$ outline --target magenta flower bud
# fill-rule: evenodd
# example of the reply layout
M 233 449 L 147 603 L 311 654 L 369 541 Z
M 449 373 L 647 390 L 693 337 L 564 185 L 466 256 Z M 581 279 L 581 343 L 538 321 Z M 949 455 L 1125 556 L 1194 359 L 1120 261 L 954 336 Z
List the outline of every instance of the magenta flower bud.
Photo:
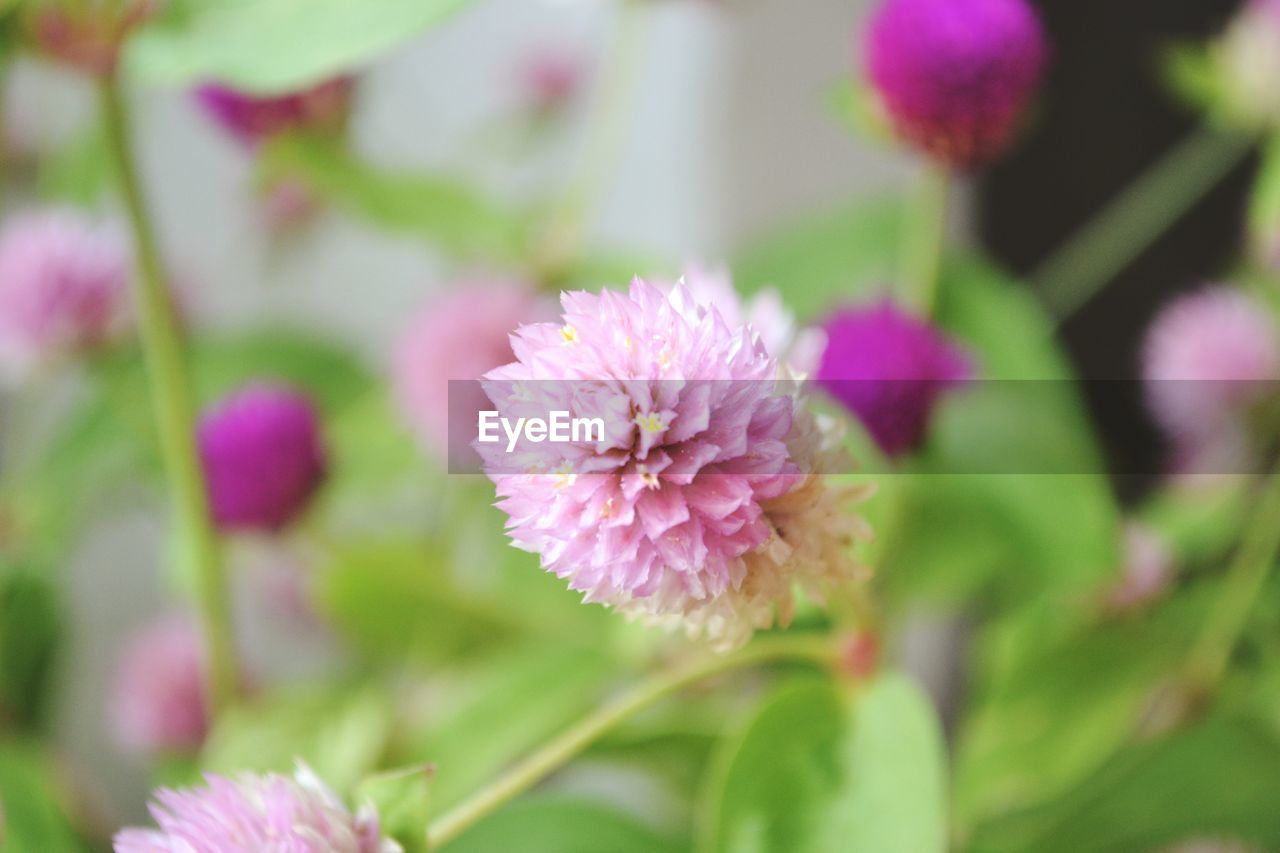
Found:
M 819 385 L 857 416 L 882 451 L 892 457 L 915 450 L 923 443 L 934 407 L 945 392 L 971 378 L 973 370 L 968 354 L 931 325 L 899 309 L 887 298 L 873 306 L 836 311 L 824 324 L 828 339 L 816 376 Z
M 341 126 L 349 111 L 354 82 L 351 77 L 338 77 L 301 91 L 278 95 L 254 95 L 216 84 L 208 84 L 195 89 L 195 98 L 205 112 L 228 132 L 243 143 L 251 145 L 287 132 L 303 130 L 332 130 Z
M 1280 332 L 1266 305 L 1241 291 L 1217 285 L 1177 299 L 1162 310 L 1148 331 L 1144 352 L 1144 372 L 1148 401 L 1153 415 L 1174 441 L 1189 451 L 1220 441 L 1233 441 L 1232 434 L 1243 424 L 1253 406 L 1275 390 L 1271 383 L 1280 378 Z
M 159 789 L 150 806 L 156 829 L 126 828 L 113 839 L 114 853 L 171 853 L 178 850 L 194 853 L 231 853 L 237 851 L 289 851 L 293 853 L 401 853 L 401 845 L 382 835 L 378 816 L 370 805 L 354 813 L 308 768 L 301 765 L 293 776 L 244 774 L 234 779 L 206 773 L 204 786 L 184 789 Z
M 428 299 L 409 324 L 401 339 L 394 362 L 392 381 L 402 413 L 418 435 L 424 448 L 443 462 L 465 458 L 474 432 L 477 411 L 489 408 L 488 401 L 478 384 L 454 384 L 455 399 L 450 400 L 450 380 L 470 380 L 477 381 L 488 371 L 512 359 L 510 336 L 521 325 L 554 316 L 553 305 L 538 296 L 532 287 L 519 282 L 474 280 L 460 282 Z
M 204 741 L 208 727 L 203 679 L 205 667 L 202 643 L 195 624 L 187 615 L 170 615 L 141 628 L 129 639 L 120 659 L 114 685 L 113 718 L 115 733 L 120 744 L 129 750 L 149 754 L 181 755 L 195 753 Z
M 162 5 L 161 0 L 94 0 L 75 2 L 71 0 L 37 0 L 31 15 L 32 36 L 37 46 L 47 55 L 92 76 L 107 77 L 115 72 L 122 45 L 131 32 L 156 14 Z
M 223 530 L 278 531 L 300 516 L 323 480 L 327 465 L 316 412 L 308 397 L 284 385 L 262 383 L 247 386 L 204 413 L 198 428 L 199 449 L 207 475 L 212 515 Z
M 1049 47 L 1039 19 L 1025 0 L 884 0 L 865 34 L 865 67 L 885 113 L 902 139 L 947 166 L 968 170 L 981 167 L 1002 153 L 1010 144 L 1047 63 Z
M 131 253 L 124 235 L 113 228 L 97 226 L 77 214 L 62 211 L 17 217 L 0 232 L 0 371 L 17 378 L 67 357 L 76 356 L 109 343 L 127 329 L 129 321 L 128 285 L 132 269 Z

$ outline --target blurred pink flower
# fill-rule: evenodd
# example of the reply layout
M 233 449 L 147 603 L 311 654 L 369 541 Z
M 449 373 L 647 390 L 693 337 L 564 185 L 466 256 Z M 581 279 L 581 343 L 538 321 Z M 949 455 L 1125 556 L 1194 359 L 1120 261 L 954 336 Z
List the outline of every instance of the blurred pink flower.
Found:
M 839 444 L 777 380 L 779 367 L 749 328 L 728 326 L 714 307 L 700 306 L 683 284 L 666 291 L 636 279 L 627 293 L 563 293 L 563 322 L 525 325 L 512 338 L 517 361 L 487 373 L 485 387 L 499 414 L 510 419 L 557 410 L 604 420 L 602 439 L 537 444 L 510 454 L 501 446 L 476 443 L 496 487 L 514 545 L 540 555 L 543 566 L 585 594 L 585 601 L 605 603 L 652 622 L 682 627 L 726 649 L 746 641 L 752 630 L 790 619 L 793 582 L 820 594 L 820 584 L 848 579 L 852 573 L 847 548 L 863 531 L 860 520 L 835 506 L 845 496 L 829 493 L 820 477 Z
M 237 851 L 276 851 L 292 853 L 398 853 L 403 849 L 394 841 L 381 835 L 378 816 L 368 805 L 353 814 L 309 768 L 301 765 L 293 776 L 244 774 L 234 779 L 205 773 L 205 786 L 182 789 L 159 789 L 149 809 L 159 829 L 127 828 L 116 835 L 113 842 L 116 853 L 231 853 Z
M 119 662 L 114 687 L 113 721 L 117 739 L 125 748 L 149 754 L 189 754 L 198 751 L 205 738 L 208 726 L 203 682 L 204 656 L 200 636 L 192 619 L 184 614 L 172 614 L 140 628 L 128 641 Z
M 1167 589 L 1172 579 L 1173 555 L 1167 542 L 1158 532 L 1146 525 L 1138 522 L 1127 522 L 1123 530 L 1123 566 L 1120 581 L 1107 595 L 1107 605 L 1114 609 L 1128 610 L 1138 607 L 1156 598 Z
M 934 408 L 944 393 L 970 379 L 974 369 L 967 353 L 935 327 L 901 310 L 888 298 L 872 306 L 835 311 L 824 324 L 828 342 L 817 373 L 817 382 L 834 398 L 855 414 L 884 453 L 896 456 L 917 449 L 925 439 Z
M 195 96 L 204 111 L 229 133 L 246 144 L 254 144 L 282 133 L 299 130 L 333 129 L 342 125 L 348 113 L 355 81 L 349 77 L 339 77 L 325 81 L 305 90 L 277 95 L 254 95 L 216 84 L 207 84 L 196 89 Z
M 585 76 L 585 69 L 581 59 L 566 50 L 544 50 L 528 55 L 518 68 L 518 79 L 530 103 L 539 113 L 548 113 L 564 107 L 581 89 Z
M 77 2 L 73 0 L 36 0 L 30 19 L 33 40 L 42 51 L 53 58 L 93 76 L 106 77 L 114 73 L 123 43 L 132 31 L 158 12 L 163 5 L 162 0 L 99 0 L 95 2 Z
M 324 479 L 327 463 L 316 410 L 306 395 L 285 385 L 270 383 L 257 383 L 245 387 L 208 410 L 201 417 L 198 432 L 199 449 L 207 475 L 212 515 L 221 529 L 275 531 L 285 527 L 302 512 Z
M 1024 111 L 1043 74 L 1049 53 L 1045 34 L 1034 10 L 1023 0 L 883 0 L 865 34 L 866 70 L 894 127 L 903 139 L 945 165 L 966 169 L 979 168 L 1003 152 L 1013 138 Z
M 132 268 L 131 254 L 124 234 L 111 227 L 97 226 L 76 213 L 58 211 L 18 216 L 0 232 L 0 371 L 18 377 L 49 363 L 105 345 L 126 329 L 129 321 L 128 286 Z
M 1144 376 L 1150 410 L 1180 449 L 1183 459 L 1208 457 L 1223 465 L 1222 455 L 1208 449 L 1246 444 L 1240 433 L 1253 406 L 1276 391 L 1273 383 L 1280 378 L 1280 334 L 1267 306 L 1241 291 L 1226 286 L 1214 286 L 1176 299 L 1161 311 L 1147 333 L 1144 351 Z
M 529 285 L 512 281 L 474 279 L 461 281 L 430 297 L 406 327 L 394 358 L 392 381 L 401 410 L 418 435 L 424 448 L 444 463 L 470 457 L 470 440 L 475 435 L 476 413 L 489 404 L 477 381 L 488 371 L 509 361 L 513 356 L 509 336 L 521 325 L 554 316 L 554 308 Z M 455 383 L 451 402 L 450 380 L 473 380 Z

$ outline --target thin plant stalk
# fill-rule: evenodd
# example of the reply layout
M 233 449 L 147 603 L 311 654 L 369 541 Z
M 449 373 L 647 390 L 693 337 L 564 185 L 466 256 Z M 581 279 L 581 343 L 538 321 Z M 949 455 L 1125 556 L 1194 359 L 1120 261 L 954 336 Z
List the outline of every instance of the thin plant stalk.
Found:
M 632 716 L 684 688 L 715 675 L 755 665 L 791 660 L 808 662 L 827 667 L 836 666 L 837 650 L 831 638 L 823 636 L 789 636 L 783 635 L 759 640 L 733 654 L 708 656 L 655 673 L 587 716 L 520 762 L 503 775 L 431 823 L 427 832 L 429 849 L 435 849 L 453 839 L 482 819 L 526 791 L 566 764 L 599 738 Z
M 911 197 L 905 207 L 901 268 L 906 302 L 914 307 L 925 317 L 931 316 L 934 310 L 945 244 L 949 201 L 952 176 L 947 168 L 928 162 L 922 168 Z
M 147 212 L 133 156 L 129 116 L 118 79 L 110 75 L 101 81 L 99 94 L 113 165 L 133 236 L 136 258 L 133 294 L 161 453 L 181 542 L 195 575 L 197 603 L 206 649 L 206 697 L 212 711 L 222 710 L 235 696 L 238 679 L 229 594 L 217 533 L 211 518 L 204 475 L 195 440 L 195 413 L 174 301 L 163 268 L 153 226 Z

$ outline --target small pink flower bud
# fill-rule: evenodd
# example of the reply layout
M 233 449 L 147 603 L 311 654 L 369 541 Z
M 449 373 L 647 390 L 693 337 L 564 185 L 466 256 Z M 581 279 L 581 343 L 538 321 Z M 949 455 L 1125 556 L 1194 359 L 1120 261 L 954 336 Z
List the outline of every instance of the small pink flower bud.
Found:
M 114 686 L 114 725 L 117 738 L 126 749 L 149 754 L 189 754 L 199 750 L 208 729 L 204 689 L 204 654 L 196 626 L 188 616 L 175 614 L 144 626 L 130 638 L 120 659 Z

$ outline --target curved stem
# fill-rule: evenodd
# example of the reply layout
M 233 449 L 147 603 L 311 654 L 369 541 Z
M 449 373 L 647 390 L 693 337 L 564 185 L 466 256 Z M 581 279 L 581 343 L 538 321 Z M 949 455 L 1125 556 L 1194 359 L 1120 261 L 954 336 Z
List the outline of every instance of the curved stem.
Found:
M 1050 311 L 1062 322 L 1086 304 L 1229 173 L 1251 151 L 1257 140 L 1252 135 L 1206 127 L 1189 135 L 1126 188 L 1099 213 L 1090 220 L 1032 274 L 1031 281 Z
M 633 715 L 681 689 L 714 675 L 753 665 L 784 660 L 806 661 L 833 667 L 838 659 L 831 638 L 810 636 L 781 636 L 759 640 L 735 653 L 719 656 L 711 656 L 677 665 L 654 674 L 584 718 L 512 768 L 504 775 L 431 823 L 428 829 L 428 847 L 433 850 L 450 841 L 481 819 L 527 790 L 575 757 L 594 741 Z
M 128 115 L 118 80 L 111 76 L 101 81 L 100 98 L 113 164 L 134 238 L 137 268 L 133 281 L 133 292 L 163 462 L 181 538 L 196 575 L 198 604 L 206 647 L 207 701 L 215 712 L 233 698 L 238 680 L 231 622 L 230 599 L 217 536 L 210 517 L 204 473 L 195 442 L 195 415 L 173 300 L 166 281 L 154 232 L 146 211 L 133 156 Z
M 928 162 L 923 166 L 910 200 L 905 207 L 903 250 L 901 271 L 907 302 L 914 305 L 924 317 L 932 317 L 945 242 L 951 175 L 947 168 Z
M 1188 682 L 1201 696 L 1217 684 L 1227 669 L 1231 656 L 1247 624 L 1249 615 L 1264 587 L 1267 578 L 1280 550 L 1280 468 L 1265 483 L 1238 550 L 1230 563 L 1223 592 L 1210 612 L 1198 641 L 1192 650 L 1187 669 Z

